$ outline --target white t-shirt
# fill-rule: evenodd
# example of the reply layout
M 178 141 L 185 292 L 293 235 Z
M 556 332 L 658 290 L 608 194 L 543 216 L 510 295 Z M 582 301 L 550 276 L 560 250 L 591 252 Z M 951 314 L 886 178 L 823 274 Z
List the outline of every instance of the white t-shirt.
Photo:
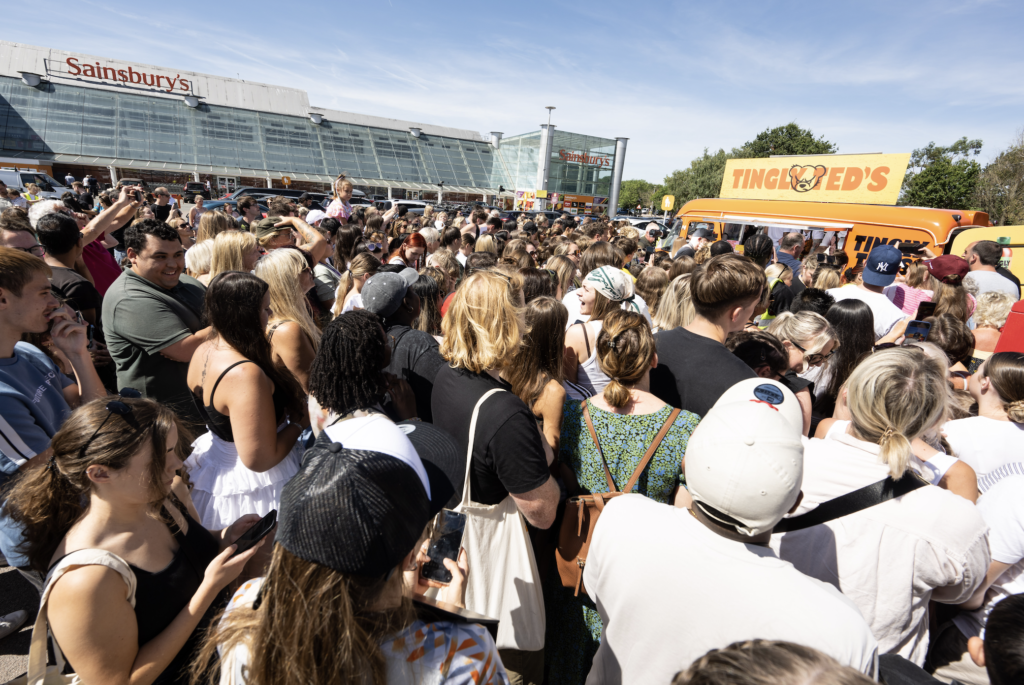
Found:
M 871 308 L 873 315 L 876 340 L 885 336 L 897 322 L 907 317 L 905 313 L 892 303 L 885 294 L 872 292 L 856 286 L 829 289 L 827 292 L 837 301 L 849 299 L 858 299 L 866 303 Z
M 932 600 L 954 604 L 966 601 L 983 582 L 990 561 L 985 523 L 971 501 L 930 484 L 903 496 L 820 525 L 771 537 L 773 549 L 803 573 L 836 586 L 858 606 L 879 644 L 881 654 L 897 654 L 922 666 L 928 647 L 928 602 Z M 803 498 L 795 515 L 807 513 L 820 504 L 884 479 L 890 470 L 879 458 L 880 446 L 857 439 L 843 432 L 829 432 L 829 438 L 808 440 L 804 450 Z
M 1004 478 L 990 488 L 977 502 L 978 511 L 990 527 L 989 540 L 992 560 L 1011 565 L 996 580 L 986 594 L 985 604 L 978 611 L 961 613 L 953 621 L 966 637 L 978 636 L 983 637 L 983 628 L 988 616 L 995 604 L 1012 594 L 1024 593 L 1024 475 L 1013 474 Z
M 580 295 L 583 289 L 575 289 L 563 296 L 562 302 L 566 307 L 569 314 L 566 326 L 566 331 L 572 325 L 581 321 L 589 321 L 590 315 L 581 315 L 581 306 Z M 633 302 L 637 305 L 641 313 L 647 320 L 649 324 L 653 326 L 653 323 L 647 304 L 639 294 L 634 294 Z M 627 310 L 636 311 L 625 302 L 621 308 Z
M 1005 292 L 1015 300 L 1020 299 L 1020 292 L 1016 285 L 1010 280 L 998 273 L 993 271 L 972 271 L 966 276 L 965 280 L 972 280 L 978 287 L 978 294 L 990 291 L 994 291 Z
M 460 251 L 454 253 L 456 258 L 464 268 L 466 264 L 467 256 Z
M 1002 477 L 1013 473 L 1024 474 L 1024 424 L 997 420 L 986 417 L 978 416 L 946 422 L 942 428 L 955 455 L 974 469 L 978 479 L 979 491 L 983 493 Z
M 600 611 L 604 626 L 601 642 L 586 682 L 590 685 L 613 683 L 670 683 L 675 674 L 712 649 L 755 638 L 790 641 L 811 646 L 870 676 L 876 672 L 877 644 L 856 607 L 835 588 L 801 574 L 767 547 L 731 541 L 706 528 L 688 510 L 661 504 L 635 493 L 613 499 L 605 508 L 597 524 L 584 572 L 584 585 Z

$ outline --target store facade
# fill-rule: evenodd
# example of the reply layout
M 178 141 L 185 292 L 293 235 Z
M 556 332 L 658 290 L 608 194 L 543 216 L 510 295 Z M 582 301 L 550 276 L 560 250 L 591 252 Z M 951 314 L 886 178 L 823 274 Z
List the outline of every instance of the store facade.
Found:
M 502 141 L 500 135 L 485 137 L 479 132 L 312 107 L 305 91 L 72 53 L 53 49 L 0 41 L 0 158 L 50 163 L 54 177 L 94 175 L 103 183 L 115 183 L 120 178 L 142 178 L 152 185 L 179 185 L 192 180 L 209 181 L 214 188 L 225 191 L 241 186 L 282 187 L 286 176 L 294 187 L 325 191 L 338 173 L 346 172 L 363 191 L 395 197 L 493 201 L 503 187 L 510 198 L 518 183 L 534 189 L 537 175 L 526 173 L 529 155 L 520 155 L 522 135 Z M 597 187 L 602 181 L 607 185 L 610 174 L 585 161 L 607 147 L 594 143 L 608 140 L 557 132 L 564 138 L 563 149 L 577 155 L 580 141 L 587 145 L 586 156 L 555 167 L 559 184 Z M 510 172 L 509 158 L 515 149 L 514 172 Z

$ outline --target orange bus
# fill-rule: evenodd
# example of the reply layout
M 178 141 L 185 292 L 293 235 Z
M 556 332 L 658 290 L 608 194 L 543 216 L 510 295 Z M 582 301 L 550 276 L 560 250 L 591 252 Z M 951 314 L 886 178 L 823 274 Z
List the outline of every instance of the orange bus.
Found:
M 740 243 L 757 228 L 766 227 L 799 230 L 825 230 L 823 244 L 830 242 L 830 233 L 838 233 L 837 248 L 848 255 L 851 268 L 861 264 L 876 245 L 900 242 L 904 248 L 927 247 L 937 254 L 943 253 L 946 245 L 964 228 L 992 226 L 987 213 L 973 210 L 953 210 L 877 205 L 768 200 L 748 200 L 710 198 L 688 201 L 675 216 L 682 221 L 683 229 L 673 245 L 673 255 L 695 228 L 709 228 L 718 240 L 727 238 Z

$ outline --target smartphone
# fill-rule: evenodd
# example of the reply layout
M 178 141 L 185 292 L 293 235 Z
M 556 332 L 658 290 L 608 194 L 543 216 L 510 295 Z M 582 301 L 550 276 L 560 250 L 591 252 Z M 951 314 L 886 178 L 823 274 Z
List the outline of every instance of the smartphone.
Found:
M 277 509 L 271 511 L 259 521 L 251 527 L 241 536 L 234 543 L 237 547 L 236 551 L 232 554 L 232 558 L 248 550 L 257 544 L 273 530 L 276 524 Z
M 934 315 L 936 304 L 935 302 L 920 302 L 915 317 L 916 320 L 923 320 Z
M 913 320 L 908 325 L 905 332 L 905 339 L 923 342 L 927 340 L 931 326 L 931 322 L 917 320 Z
M 898 249 L 905 256 L 920 256 L 920 251 L 925 245 L 925 243 L 919 242 L 900 242 Z
M 143 198 L 143 195 L 141 191 L 137 190 L 133 192 L 134 196 L 136 202 L 142 202 Z
M 443 562 L 445 558 L 457 561 L 466 524 L 466 514 L 445 509 L 440 512 L 435 519 L 433 530 L 428 551 L 429 561 L 425 562 L 421 568 L 421 576 L 426 579 L 445 584 L 451 583 L 452 575 L 445 567 Z

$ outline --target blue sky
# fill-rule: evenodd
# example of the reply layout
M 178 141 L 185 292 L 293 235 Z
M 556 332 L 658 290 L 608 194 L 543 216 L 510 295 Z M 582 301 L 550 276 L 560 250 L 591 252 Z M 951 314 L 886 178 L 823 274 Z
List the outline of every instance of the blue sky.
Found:
M 839 145 L 840 152 L 908 152 L 931 141 L 945 145 L 962 136 L 983 139 L 982 162 L 994 157 L 1024 125 L 1024 54 L 1020 48 L 1024 2 L 1013 0 L 810 2 L 536 2 L 333 2 L 101 3 L 86 0 L 72 3 L 53 1 L 31 11 L 5 13 L 0 38 L 168 67 L 301 88 L 309 92 L 312 105 L 509 135 L 535 130 L 546 118 L 545 105 L 557 106 L 552 121 L 562 130 L 608 137 L 630 137 L 624 176 L 658 182 L 703 151 L 739 146 L 764 129 L 793 121 Z

